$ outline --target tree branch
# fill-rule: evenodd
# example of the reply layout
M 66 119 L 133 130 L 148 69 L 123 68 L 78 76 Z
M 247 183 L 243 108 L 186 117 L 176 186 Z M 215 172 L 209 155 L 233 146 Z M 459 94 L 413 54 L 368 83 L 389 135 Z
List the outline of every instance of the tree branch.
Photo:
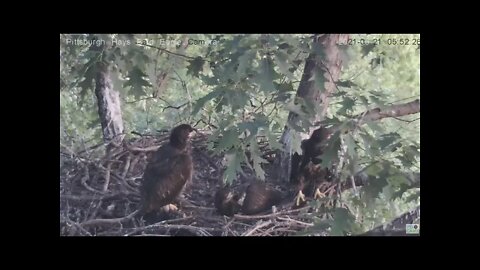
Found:
M 370 121 L 374 121 L 389 117 L 396 117 L 408 115 L 418 113 L 420 112 L 420 99 L 415 99 L 417 100 L 407 103 L 389 106 L 383 109 L 377 108 L 365 112 L 356 117 L 359 119 L 359 124 Z

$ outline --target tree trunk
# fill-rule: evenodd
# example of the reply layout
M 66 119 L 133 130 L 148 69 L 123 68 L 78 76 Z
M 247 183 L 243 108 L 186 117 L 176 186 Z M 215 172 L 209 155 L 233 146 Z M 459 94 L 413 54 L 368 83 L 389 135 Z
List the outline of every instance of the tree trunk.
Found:
M 118 143 L 122 141 L 124 129 L 121 109 L 120 96 L 118 92 L 113 89 L 113 85 L 110 76 L 108 65 L 101 62 L 96 65 L 97 68 L 95 94 L 97 98 L 98 110 L 102 128 L 103 137 L 105 142 L 111 142 Z
M 328 108 L 329 102 L 329 96 L 336 88 L 335 83 L 339 78 L 342 62 L 340 55 L 340 51 L 337 44 L 341 42 L 343 43 L 348 39 L 348 35 L 342 34 L 331 34 L 327 35 L 322 35 L 315 38 L 314 43 L 317 42 L 324 53 L 325 57 L 321 60 L 316 54 L 312 53 L 307 57 L 301 81 L 296 95 L 308 102 L 312 102 L 316 113 L 309 119 L 311 123 L 323 120 Z M 281 151 L 276 157 L 275 163 L 278 167 L 276 177 L 285 181 L 289 180 L 291 165 L 290 163 L 292 151 L 292 139 L 296 137 L 296 132 L 287 126 L 285 126 L 284 131 L 279 141 L 284 145 L 284 151 Z M 299 118 L 296 113 L 290 112 L 287 121 L 292 124 L 298 124 Z M 314 78 L 315 74 L 323 77 L 324 81 L 323 86 L 316 87 Z M 315 127 L 311 127 L 308 133 L 299 134 L 301 138 L 306 138 Z

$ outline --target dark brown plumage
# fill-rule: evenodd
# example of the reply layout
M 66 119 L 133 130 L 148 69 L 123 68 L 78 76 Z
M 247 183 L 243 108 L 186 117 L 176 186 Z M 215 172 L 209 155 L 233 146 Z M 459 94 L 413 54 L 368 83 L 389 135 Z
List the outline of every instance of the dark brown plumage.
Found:
M 322 155 L 324 150 L 325 144 L 331 134 L 329 130 L 324 127 L 320 127 L 313 132 L 309 139 L 302 141 L 302 155 L 294 154 L 292 158 L 292 166 L 290 178 L 291 183 L 295 185 L 298 192 L 297 199 L 297 207 L 304 204 L 299 202 L 301 201 L 305 202 L 305 195 L 309 197 L 314 196 L 316 197 L 324 195 L 317 190 L 319 184 L 325 181 L 328 181 L 330 177 L 330 173 L 327 168 L 322 168 L 320 164 L 321 160 L 318 156 Z
M 196 129 L 186 124 L 182 124 L 173 129 L 170 136 L 169 142 L 160 147 L 154 155 L 148 164 L 145 171 L 141 188 L 142 206 L 142 210 L 143 214 L 147 214 L 153 211 L 159 210 L 163 207 L 174 202 L 176 198 L 180 195 L 187 182 L 191 181 L 193 167 L 191 155 L 188 147 L 188 142 L 189 134 Z
M 318 158 L 319 155 L 323 154 L 323 144 L 327 139 L 330 135 L 327 129 L 323 127 L 319 127 L 321 128 L 314 130 L 314 131 L 309 139 L 302 142 L 303 157 L 302 162 L 300 166 L 301 171 L 310 161 L 315 164 L 321 163 L 321 159 Z
M 241 205 L 239 203 L 240 195 L 234 191 L 228 186 L 224 186 L 226 187 L 221 188 L 217 191 L 215 195 L 215 199 L 214 203 L 217 210 L 219 214 L 228 216 L 232 216 L 237 213 L 240 209 Z
M 264 183 L 256 181 L 249 185 L 246 191 L 245 198 L 243 202 L 242 213 L 248 215 L 253 215 L 265 211 L 269 209 L 273 206 L 281 202 L 283 196 L 281 192 L 273 188 L 268 186 Z

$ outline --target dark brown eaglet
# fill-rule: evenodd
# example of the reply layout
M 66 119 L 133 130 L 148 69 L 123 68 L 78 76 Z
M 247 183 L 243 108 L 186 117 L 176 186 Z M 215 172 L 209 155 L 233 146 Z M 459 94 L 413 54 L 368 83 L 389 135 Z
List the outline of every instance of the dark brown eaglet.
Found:
M 283 194 L 279 191 L 259 181 L 256 181 L 249 185 L 246 191 L 245 197 L 242 208 L 242 213 L 248 215 L 252 215 L 257 214 L 270 209 L 274 205 L 280 203 L 283 198 Z
M 224 186 L 217 191 L 215 195 L 215 199 L 214 203 L 218 213 L 222 215 L 231 216 L 235 215 L 240 210 L 241 206 L 239 203 L 240 195 L 229 186 Z
M 147 165 L 143 178 L 142 187 L 141 185 L 142 209 L 144 214 L 154 211 L 160 210 L 164 206 L 173 203 L 181 193 L 187 182 L 191 181 L 193 170 L 192 157 L 188 145 L 189 136 L 191 132 L 197 130 L 187 124 L 183 124 L 174 128 L 171 132 L 169 142 L 161 146 L 153 156 Z

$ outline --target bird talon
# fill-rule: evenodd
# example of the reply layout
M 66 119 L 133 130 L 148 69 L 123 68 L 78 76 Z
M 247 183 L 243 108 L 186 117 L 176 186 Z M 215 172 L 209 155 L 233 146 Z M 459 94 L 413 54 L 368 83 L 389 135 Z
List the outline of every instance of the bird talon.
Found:
M 296 198 L 296 206 L 298 206 L 302 203 L 300 202 L 305 202 L 306 200 L 305 196 L 301 190 L 300 190 L 297 195 Z
M 326 196 L 325 194 L 321 192 L 319 188 L 318 188 L 315 190 L 314 199 L 324 198 Z
M 178 207 L 176 205 L 172 204 L 167 204 L 169 205 L 166 205 L 163 207 L 164 211 L 168 213 L 169 212 L 173 212 L 178 210 Z

